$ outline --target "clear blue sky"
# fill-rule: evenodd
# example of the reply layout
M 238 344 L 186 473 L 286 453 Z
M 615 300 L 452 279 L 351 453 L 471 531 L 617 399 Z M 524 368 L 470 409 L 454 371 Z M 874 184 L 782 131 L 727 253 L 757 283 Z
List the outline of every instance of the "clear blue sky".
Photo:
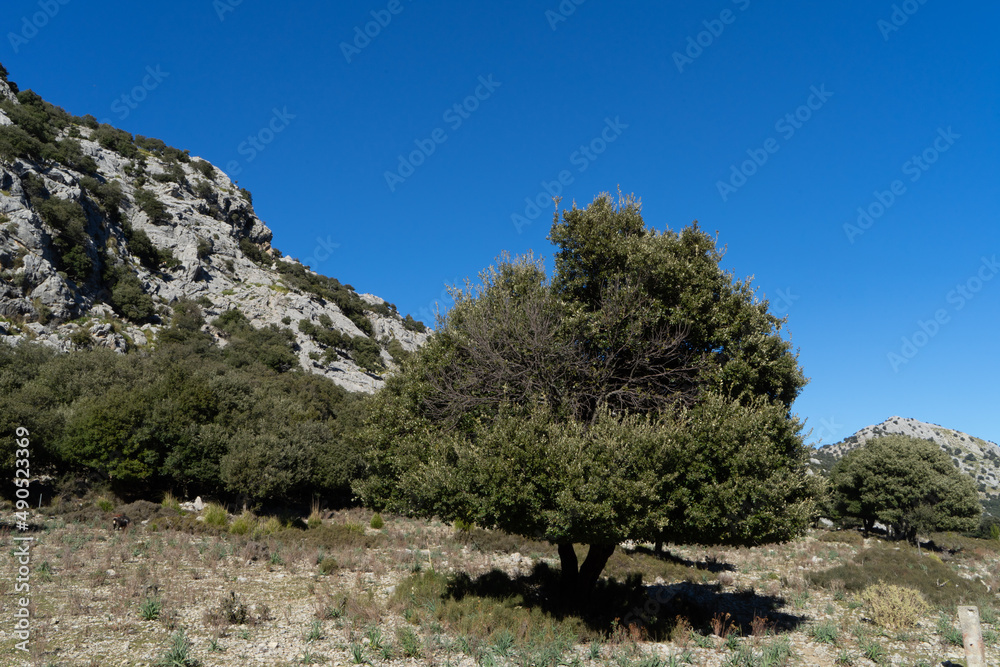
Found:
M 599 192 L 620 189 L 640 196 L 648 224 L 678 229 L 696 220 L 729 247 L 723 265 L 739 276 L 750 276 L 787 323 L 809 382 L 794 409 L 828 443 L 893 415 L 918 418 L 1000 442 L 998 410 L 1000 278 L 997 213 L 1000 202 L 997 5 L 934 0 L 768 3 L 758 0 L 656 3 L 564 0 L 527 0 L 521 3 L 420 2 L 415 0 L 276 3 L 252 0 L 88 3 L 81 0 L 7 0 L 0 58 L 16 82 L 76 114 L 90 113 L 134 133 L 157 137 L 221 166 L 253 192 L 256 210 L 274 231 L 275 245 L 321 272 L 385 298 L 427 322 L 446 285 L 474 275 L 504 250 L 550 255 L 551 202 L 531 221 L 525 198 L 535 198 L 563 172 L 565 203 L 588 204 Z M 399 163 L 422 145 L 413 172 Z M 873 214 L 856 230 L 859 206 Z

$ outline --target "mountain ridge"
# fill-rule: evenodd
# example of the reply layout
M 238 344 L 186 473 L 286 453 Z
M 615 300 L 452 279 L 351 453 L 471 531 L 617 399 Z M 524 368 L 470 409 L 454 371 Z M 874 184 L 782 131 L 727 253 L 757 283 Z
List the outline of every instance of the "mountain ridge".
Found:
M 302 368 L 330 378 L 349 391 L 373 392 L 384 384 L 384 375 L 427 339 L 427 329 L 411 317 L 402 318 L 391 303 L 317 273 L 272 246 L 273 232 L 255 213 L 251 194 L 209 162 L 156 140 L 98 123 L 92 116 L 75 117 L 8 81 L 6 70 L 0 64 L 0 341 L 13 344 L 30 339 L 62 351 L 98 346 L 120 351 L 155 344 L 158 333 L 168 325 L 178 302 L 196 301 L 209 321 L 236 307 L 255 328 L 274 327 L 290 338 Z M 227 342 L 221 329 L 207 323 L 203 327 L 221 347 Z

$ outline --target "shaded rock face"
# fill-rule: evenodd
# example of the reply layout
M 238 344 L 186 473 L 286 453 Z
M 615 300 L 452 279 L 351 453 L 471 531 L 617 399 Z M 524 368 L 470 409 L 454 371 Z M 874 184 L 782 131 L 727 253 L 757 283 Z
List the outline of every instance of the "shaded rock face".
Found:
M 0 156 L 0 341 L 12 344 L 31 339 L 66 352 L 85 343 L 120 351 L 149 344 L 170 320 L 173 305 L 181 298 L 197 300 L 208 322 L 225 311 L 237 307 L 255 327 L 278 326 L 293 330 L 300 362 L 304 369 L 330 378 L 350 391 L 372 392 L 383 385 L 382 371 L 369 372 L 349 354 L 321 356 L 327 347 L 298 329 L 301 319 L 346 336 L 372 338 L 378 343 L 383 364 L 390 371 L 396 364 L 386 348 L 394 338 L 405 351 L 415 351 L 430 334 L 407 329 L 393 307 L 378 297 L 363 295 L 332 281 L 354 310 L 347 315 L 338 303 L 309 288 L 309 277 L 320 278 L 291 257 L 281 257 L 271 248 L 272 232 L 255 214 L 249 194 L 204 160 L 162 145 L 145 143 L 128 135 L 124 148 L 105 138 L 110 128 L 69 116 L 51 145 L 77 143 L 80 152 L 73 161 L 33 156 Z M 153 302 L 151 312 L 132 318 L 114 294 L 124 277 Z M 21 105 L 10 85 L 0 77 L 0 126 L 14 125 L 9 107 Z M 215 328 L 204 326 L 222 345 L 224 340 Z
M 814 467 L 829 470 L 837 460 L 852 450 L 877 437 L 889 435 L 901 435 L 935 442 L 950 456 L 955 466 L 962 472 L 972 477 L 976 482 L 981 496 L 988 509 L 995 507 L 1000 497 L 1000 445 L 975 437 L 963 432 L 909 418 L 893 416 L 879 424 L 866 427 L 840 442 L 818 448 L 813 453 L 811 462 Z

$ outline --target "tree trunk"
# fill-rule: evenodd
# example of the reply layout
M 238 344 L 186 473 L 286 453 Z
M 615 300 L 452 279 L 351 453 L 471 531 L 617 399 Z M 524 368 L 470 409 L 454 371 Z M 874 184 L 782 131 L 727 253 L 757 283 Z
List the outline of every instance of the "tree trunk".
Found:
M 558 548 L 561 564 L 561 582 L 562 595 L 565 600 L 582 600 L 587 598 L 593 590 L 608 560 L 616 548 L 614 544 L 606 545 L 596 544 L 590 545 L 584 562 L 580 565 L 573 544 L 559 544 Z
M 578 579 L 578 561 L 573 544 L 569 543 L 563 544 L 558 544 L 558 552 L 561 564 L 561 584 L 563 597 L 569 597 L 573 595 L 577 589 Z
M 580 568 L 579 576 L 581 592 L 588 595 L 595 587 L 602 571 L 616 548 L 615 544 L 594 544 L 590 546 L 586 559 Z
M 658 556 L 663 554 L 663 539 L 657 539 L 654 545 L 654 554 Z

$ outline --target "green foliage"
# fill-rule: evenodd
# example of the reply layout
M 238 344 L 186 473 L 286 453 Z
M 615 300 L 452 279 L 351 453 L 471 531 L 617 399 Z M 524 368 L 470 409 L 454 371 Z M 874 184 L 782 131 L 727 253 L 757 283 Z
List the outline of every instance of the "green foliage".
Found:
M 147 597 L 140 605 L 139 613 L 142 618 L 149 621 L 157 620 L 162 610 L 162 601 L 156 597 Z
M 123 130 L 118 129 L 106 124 L 101 124 L 97 129 L 92 132 L 91 138 L 105 148 L 116 152 L 129 159 L 137 159 L 140 153 L 134 143 L 134 140 L 131 134 Z
M 324 314 L 320 316 L 320 328 L 308 320 L 301 319 L 297 328 L 327 349 L 323 356 L 324 363 L 330 363 L 340 354 L 351 357 L 361 368 L 374 372 L 380 372 L 384 367 L 380 354 L 380 348 L 376 342 L 368 338 L 361 336 L 353 337 L 335 329 L 325 328 L 332 326 L 332 322 L 328 316 Z
M 94 197 L 109 220 L 117 223 L 121 223 L 121 205 L 124 200 L 124 195 L 120 183 L 116 181 L 104 182 L 99 181 L 95 178 L 87 176 L 81 179 L 80 185 Z
M 18 158 L 33 160 L 41 157 L 44 144 L 21 127 L 17 125 L 0 126 L 0 158 L 7 162 L 11 162 Z
M 962 577 L 938 559 L 920 554 L 917 549 L 904 544 L 902 548 L 893 548 L 887 545 L 879 545 L 860 551 L 850 562 L 807 576 L 810 582 L 821 586 L 842 588 L 847 591 L 859 593 L 870 586 L 880 582 L 886 582 L 918 591 L 935 607 L 946 608 L 961 604 L 973 603 L 987 595 L 987 589 L 981 582 L 971 581 Z
M 280 328 L 273 324 L 260 329 L 254 328 L 239 309 L 229 309 L 211 323 L 221 330 L 229 341 L 223 353 L 229 362 L 238 367 L 260 364 L 279 372 L 284 372 L 298 366 L 298 360 L 292 348 L 294 341 L 294 334 L 288 329 Z
M 52 244 L 58 257 L 58 266 L 77 282 L 87 282 L 93 269 L 93 263 L 87 251 L 92 242 L 87 230 L 87 218 L 85 210 L 78 201 L 50 197 L 41 179 L 32 176 L 24 179 L 22 183 L 31 200 L 32 205 L 42 218 L 53 230 Z
M 199 259 L 204 260 L 210 256 L 214 248 L 214 245 L 211 239 L 200 238 L 197 243 L 197 255 Z
M 319 564 L 319 572 L 324 575 L 329 575 L 338 569 L 339 565 L 334 557 L 328 556 L 323 558 Z
M 135 191 L 135 200 L 140 209 L 145 212 L 152 224 L 159 225 L 165 224 L 172 219 L 172 215 L 167 211 L 166 207 L 156 196 L 153 192 L 140 187 Z
M 98 172 L 98 165 L 93 158 L 83 153 L 81 144 L 75 138 L 70 138 L 43 145 L 41 154 L 44 159 L 61 164 L 71 169 L 88 174 L 92 174 Z
M 486 269 L 477 285 L 455 292 L 456 304 L 418 355 L 372 399 L 370 417 L 359 437 L 368 454 L 367 475 L 354 486 L 366 505 L 449 520 L 459 518 L 519 535 L 539 537 L 560 545 L 565 573 L 577 567 L 566 546 L 581 542 L 606 558 L 621 541 L 666 539 L 704 543 L 747 544 L 786 540 L 803 531 L 811 518 L 815 486 L 804 476 L 805 448 L 788 408 L 804 381 L 789 345 L 778 336 L 780 325 L 755 298 L 749 286 L 720 271 L 714 242 L 695 227 L 662 234 L 646 228 L 632 199 L 616 209 L 602 196 L 585 210 L 572 209 L 553 227 L 552 238 L 561 247 L 552 283 L 531 257 Z M 597 555 L 588 572 L 592 585 L 604 564 Z
M 239 243 L 240 250 L 247 258 L 260 265 L 268 267 L 271 265 L 271 261 L 267 254 L 256 244 L 245 238 L 240 238 Z
M 109 480 L 117 492 L 146 494 L 181 488 L 186 495 L 206 494 L 256 502 L 309 499 L 314 493 L 342 502 L 350 499 L 349 485 L 360 464 L 360 456 L 350 436 L 361 419 L 362 404 L 332 382 L 320 376 L 295 371 L 279 373 L 267 362 L 291 353 L 286 338 L 278 337 L 273 343 L 285 352 L 268 351 L 269 330 L 260 339 L 240 315 L 230 315 L 230 341 L 245 350 L 236 356 L 213 345 L 209 335 L 200 331 L 202 317 L 196 303 L 172 303 L 173 319 L 155 347 L 122 356 L 101 348 L 54 356 L 38 345 L 0 346 L 0 437 L 11 439 L 17 426 L 29 428 L 39 443 L 33 451 L 33 463 L 57 475 L 70 472 Z M 13 466 L 11 449 L 0 460 Z
M 336 303 L 339 309 L 363 332 L 368 336 L 373 335 L 373 328 L 371 323 L 365 315 L 365 310 L 369 307 L 356 293 L 349 285 L 343 285 L 336 279 L 308 272 L 301 264 L 279 261 L 275 264 L 285 282 L 290 286 L 315 295 L 323 299 Z M 240 247 L 243 248 L 243 240 Z
M 203 160 L 199 160 L 193 164 L 195 169 L 204 177 L 209 179 L 214 180 L 215 169 L 210 162 Z
M 881 582 L 868 587 L 860 593 L 861 600 L 865 603 L 867 612 L 874 623 L 885 628 L 894 629 L 913 627 L 931 609 L 922 594 L 916 590 Z
M 166 165 L 164 172 L 153 175 L 153 180 L 163 183 L 168 182 L 173 182 L 187 188 L 189 184 L 187 180 L 186 175 L 182 167 L 177 162 L 171 162 Z
M 409 314 L 407 314 L 403 321 L 404 328 L 410 331 L 421 333 L 426 333 L 427 328 L 424 323 L 416 320 Z
M 379 513 L 375 513 L 372 517 L 370 521 L 370 528 L 377 530 L 381 530 L 384 526 L 384 521 Z
M 227 528 L 229 521 L 228 513 L 224 507 L 216 503 L 209 503 L 204 508 L 201 515 L 206 525 L 221 528 Z
M 171 637 L 171 645 L 163 655 L 154 664 L 155 667 L 199 667 L 200 662 L 189 655 L 192 643 L 186 638 L 183 628 L 176 631 Z
M 970 532 L 976 529 L 982 511 L 974 481 L 954 467 L 948 455 L 935 443 L 905 436 L 893 435 L 873 439 L 844 456 L 831 472 L 830 480 L 832 508 L 837 516 L 860 519 L 868 529 L 876 521 L 891 526 L 895 534 L 915 541 L 918 532 L 945 531 Z
M 144 290 L 141 282 L 138 277 L 128 271 L 119 271 L 116 281 L 112 289 L 111 304 L 117 313 L 129 320 L 140 323 L 147 321 L 154 315 L 155 309 L 152 299 Z

